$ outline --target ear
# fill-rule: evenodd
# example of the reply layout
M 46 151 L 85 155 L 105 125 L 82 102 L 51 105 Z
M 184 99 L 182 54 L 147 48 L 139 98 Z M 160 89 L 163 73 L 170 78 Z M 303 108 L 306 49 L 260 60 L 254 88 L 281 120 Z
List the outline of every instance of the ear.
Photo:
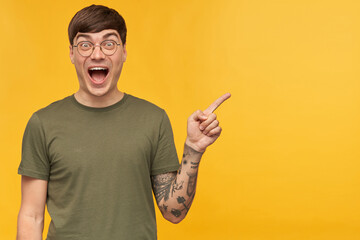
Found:
M 73 65 L 74 63 L 74 51 L 72 46 L 70 44 L 69 48 L 70 52 L 70 58 Z
M 122 52 L 123 50 L 123 62 L 125 62 L 127 57 L 126 43 L 125 45 L 124 43 L 123 47 Z

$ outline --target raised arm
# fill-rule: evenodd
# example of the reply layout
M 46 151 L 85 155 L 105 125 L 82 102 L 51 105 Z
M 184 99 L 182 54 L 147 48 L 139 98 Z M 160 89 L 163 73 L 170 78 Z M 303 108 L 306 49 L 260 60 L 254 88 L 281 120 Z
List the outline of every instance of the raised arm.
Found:
M 205 110 L 203 111 L 198 110 L 191 115 L 188 119 L 187 136 L 184 148 L 183 156 L 179 170 L 174 172 L 152 176 L 152 181 L 154 193 L 158 206 L 164 218 L 173 223 L 179 223 L 186 215 L 189 210 L 195 195 L 198 171 L 201 158 L 207 147 L 216 141 L 222 131 L 216 116 L 213 112 L 227 99 L 231 96 L 228 92 L 218 99 Z
M 21 188 L 22 194 L 21 206 L 18 217 L 17 240 L 41 240 L 44 224 L 44 215 L 45 207 L 47 192 L 47 181 L 33 178 L 25 176 L 22 176 Z

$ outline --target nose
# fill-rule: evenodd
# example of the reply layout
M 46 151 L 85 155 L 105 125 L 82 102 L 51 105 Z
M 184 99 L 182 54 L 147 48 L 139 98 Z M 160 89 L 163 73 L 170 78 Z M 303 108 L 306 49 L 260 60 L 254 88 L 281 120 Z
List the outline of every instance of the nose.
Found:
M 102 51 L 100 45 L 94 45 L 94 48 L 92 53 L 90 57 L 92 58 L 90 59 L 99 60 L 103 59 L 105 58 L 105 54 Z

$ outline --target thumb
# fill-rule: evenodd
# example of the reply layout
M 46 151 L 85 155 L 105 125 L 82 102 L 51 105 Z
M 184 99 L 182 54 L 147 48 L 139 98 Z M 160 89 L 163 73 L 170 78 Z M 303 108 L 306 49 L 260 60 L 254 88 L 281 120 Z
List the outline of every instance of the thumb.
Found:
M 190 117 L 190 119 L 194 120 L 195 121 L 201 121 L 201 122 L 206 120 L 208 117 L 200 110 L 198 110 L 194 112 Z

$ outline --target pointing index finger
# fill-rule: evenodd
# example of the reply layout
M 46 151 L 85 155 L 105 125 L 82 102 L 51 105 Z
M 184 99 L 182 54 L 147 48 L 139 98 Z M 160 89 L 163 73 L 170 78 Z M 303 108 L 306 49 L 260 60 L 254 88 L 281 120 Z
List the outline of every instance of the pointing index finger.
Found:
M 223 95 L 215 101 L 205 110 L 204 111 L 205 114 L 209 114 L 213 112 L 226 100 L 231 97 L 231 94 L 229 93 L 227 93 Z

